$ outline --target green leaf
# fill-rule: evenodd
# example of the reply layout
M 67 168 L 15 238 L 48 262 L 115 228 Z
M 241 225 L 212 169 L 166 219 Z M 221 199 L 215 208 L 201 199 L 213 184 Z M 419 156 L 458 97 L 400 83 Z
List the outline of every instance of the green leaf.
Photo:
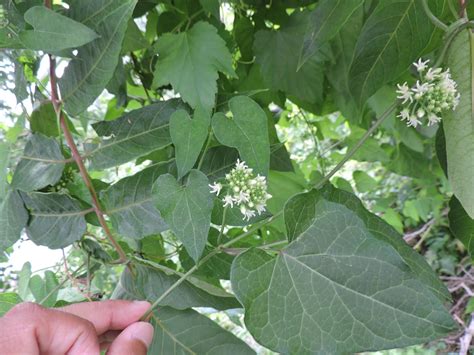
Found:
M 309 16 L 308 12 L 301 12 L 295 11 L 290 17 L 289 21 L 277 31 L 261 30 L 256 33 L 253 49 L 256 57 L 256 62 L 260 65 L 262 74 L 265 82 L 269 87 L 276 90 L 280 90 L 301 100 L 313 103 L 319 103 L 322 101 L 324 73 L 319 54 L 310 57 L 298 71 L 298 54 L 301 50 L 305 31 L 307 27 Z
M 152 195 L 152 187 L 157 178 L 168 171 L 168 164 L 160 164 L 148 168 L 132 176 L 127 177 L 119 181 L 101 193 L 101 197 L 106 213 L 109 217 L 115 230 L 120 234 L 126 237 L 137 239 L 150 235 L 160 233 L 168 229 L 166 224 L 155 206 Z
M 456 237 L 458 239 L 462 242 L 470 254 L 472 259 L 474 259 L 474 219 L 469 216 L 463 208 L 459 201 L 453 196 L 450 201 L 449 206 L 450 208 L 448 216 L 450 229 Z
M 163 307 L 154 312 L 151 322 L 155 329 L 152 345 L 149 350 L 149 354 L 165 354 L 169 355 L 186 354 L 230 354 L 234 355 L 249 354 L 255 354 L 255 352 L 242 341 L 231 333 L 223 329 L 214 322 L 205 316 L 193 310 L 189 310 L 179 311 L 169 307 Z
M 61 132 L 58 125 L 57 116 L 53 104 L 49 101 L 40 104 L 32 113 L 29 119 L 30 121 L 30 127 L 32 131 L 36 133 L 40 133 L 48 137 L 58 137 Z M 69 129 L 73 132 L 77 133 L 74 126 L 67 116 L 66 119 Z
M 128 25 L 123 42 L 122 49 L 122 53 L 127 53 L 139 50 L 148 47 L 148 42 L 145 38 L 143 33 L 142 33 L 133 19 L 129 19 Z
M 301 216 L 297 223 L 302 223 L 299 236 L 277 254 L 273 256 L 259 249 L 251 249 L 236 258 L 232 266 L 231 281 L 234 292 L 245 308 L 245 325 L 258 342 L 274 351 L 285 353 L 306 354 L 322 353 L 341 354 L 408 346 L 433 340 L 455 329 L 455 324 L 440 299 L 436 297 L 426 285 L 411 273 L 405 261 L 390 244 L 374 236 L 377 226 L 368 225 L 352 211 L 343 205 L 326 200 L 316 190 L 296 197 L 301 204 L 285 208 L 300 207 L 295 213 Z M 290 229 L 296 228 L 292 219 L 286 221 Z
M 257 173 L 264 175 L 268 174 L 270 159 L 270 150 L 266 114 L 256 102 L 245 96 L 236 96 L 229 100 L 229 107 L 232 114 L 232 118 L 228 118 L 223 113 L 219 112 L 214 115 L 212 119 L 212 126 L 215 136 L 221 144 L 236 148 L 239 152 L 241 159 L 245 161 Z
M 29 139 L 27 143 L 23 154 L 15 170 L 12 181 L 12 186 L 20 190 L 29 192 L 43 188 L 47 186 L 56 184 L 60 179 L 66 162 L 61 152 L 60 146 L 56 140 L 52 138 L 48 138 L 40 134 L 33 134 Z
M 355 49 L 355 53 L 349 74 L 349 84 L 352 94 L 359 106 L 363 106 L 367 99 L 371 96 L 382 86 L 398 77 L 409 68 L 411 64 L 427 51 L 436 32 L 433 26 L 423 10 L 422 2 L 418 0 L 388 0 L 379 2 L 377 6 L 364 24 Z M 442 1 L 433 1 L 429 3 L 434 13 L 438 12 Z
M 215 27 L 205 22 L 197 22 L 190 30 L 177 34 L 167 33 L 159 38 L 155 48 L 159 55 L 154 74 L 154 80 L 153 85 L 157 87 L 171 84 L 174 90 L 180 93 L 182 98 L 194 108 L 200 107 L 209 111 L 214 107 L 217 90 L 218 71 L 233 77 L 235 73 L 232 67 L 232 58 L 223 39 L 218 35 Z
M 27 229 L 27 233 L 30 239 L 37 245 L 44 245 L 51 249 L 56 249 L 63 248 L 80 239 L 86 231 L 86 222 L 84 216 L 91 210 L 83 210 L 77 200 L 63 194 L 53 193 L 30 193 L 28 194 L 22 194 L 23 199 L 31 217 Z
M 28 49 L 37 50 L 48 52 L 58 51 L 69 48 L 75 48 L 80 47 L 94 40 L 99 37 L 95 32 L 86 26 L 72 19 L 55 12 L 44 6 L 34 6 L 27 10 L 24 16 L 25 21 L 32 25 L 35 30 L 26 30 L 19 33 L 20 40 Z
M 14 191 L 8 191 L 6 197 L 0 204 L 0 224 L 3 228 L 0 228 L 0 251 L 3 251 L 14 244 L 20 238 L 22 230 L 26 225 L 28 221 L 28 214 L 23 204 L 23 202 L 18 192 L 13 190 Z
M 236 149 L 224 146 L 218 146 L 210 148 L 207 152 L 205 156 L 200 170 L 207 175 L 210 181 L 215 181 L 225 176 L 234 166 L 236 161 L 239 157 L 238 151 Z
M 136 4 L 137 0 L 74 0 L 70 2 L 70 9 L 67 16 L 93 29 L 101 37 L 78 49 L 78 54 L 71 60 L 59 82 L 60 91 L 65 110 L 72 116 L 76 116 L 85 110 L 101 93 L 112 77 L 120 55 L 121 47 L 128 21 Z
M 29 286 L 32 294 L 37 302 L 46 307 L 53 307 L 56 302 L 58 294 L 59 289 L 56 289 L 59 284 L 54 273 L 48 269 L 44 274 L 44 280 L 39 275 L 35 275 L 30 279 Z
M 472 158 L 474 154 L 474 111 L 473 107 L 474 103 L 474 84 L 471 79 L 474 74 L 474 34 L 469 30 L 465 30 L 458 35 L 451 45 L 447 58 L 447 63 L 451 71 L 453 79 L 457 82 L 460 95 L 460 102 L 455 112 L 449 112 L 443 121 L 443 125 L 446 141 L 447 165 L 448 177 L 455 195 L 462 205 L 469 216 L 474 219 L 474 186 L 473 182 L 474 170 L 474 159 Z
M 181 102 L 177 100 L 169 100 L 164 102 L 160 102 L 132 111 L 113 121 L 104 121 L 94 124 L 93 127 L 97 134 L 102 138 L 99 145 L 86 153 L 91 163 L 91 169 L 100 170 L 122 164 L 147 154 L 171 144 L 171 140 L 169 130 L 169 121 L 172 113 L 181 108 L 184 108 Z
M 8 293 L 0 293 L 0 317 L 4 316 L 8 311 L 16 305 L 22 302 L 23 301 L 19 295 L 15 293 L 11 292 L 6 292 Z
M 207 178 L 202 172 L 195 170 L 191 170 L 184 185 L 180 185 L 173 176 L 169 174 L 161 175 L 157 180 L 153 189 L 156 200 L 156 204 L 166 222 L 177 237 L 181 241 L 191 257 L 196 261 L 199 259 L 206 244 L 208 234 L 210 226 L 210 222 L 213 205 L 213 197 L 208 186 L 209 182 Z
M 25 262 L 23 265 L 21 270 L 18 275 L 18 279 L 17 290 L 18 294 L 21 298 L 22 299 L 26 299 L 29 293 L 29 281 L 31 277 L 32 273 L 31 266 L 30 262 Z
M 320 216 L 315 213 L 315 206 L 320 199 L 341 205 L 344 210 L 347 208 L 353 217 L 365 224 L 367 230 L 373 238 L 389 244 L 393 248 L 409 267 L 416 276 L 436 295 L 442 300 L 450 300 L 450 295 L 442 281 L 441 282 L 422 256 L 417 253 L 408 245 L 404 242 L 402 237 L 389 225 L 379 217 L 369 212 L 355 195 L 346 191 L 336 189 L 328 185 L 319 192 L 319 194 L 314 191 L 310 193 L 297 195 L 292 198 L 286 205 L 284 215 L 287 228 L 287 234 L 289 241 L 295 240 L 313 223 L 313 219 L 307 216 Z
M 376 180 L 366 173 L 366 172 L 359 170 L 353 172 L 353 178 L 355 182 L 358 192 L 363 193 L 372 191 L 377 188 L 378 185 Z
M 429 161 L 424 155 L 414 151 L 408 148 L 403 144 L 399 144 L 397 149 L 392 156 L 391 161 L 387 164 L 387 168 L 400 175 L 414 177 L 419 179 L 430 177 L 431 171 L 432 169 Z
M 180 110 L 175 112 L 170 119 L 170 131 L 171 139 L 175 147 L 175 153 L 178 172 L 178 179 L 181 179 L 188 172 L 192 169 L 198 158 L 199 154 L 208 134 L 208 130 L 210 122 L 210 115 L 203 110 L 198 108 L 194 114 L 193 119 L 191 119 L 186 111 Z
M 304 38 L 303 46 L 299 60 L 299 68 L 312 56 L 319 51 L 326 42 L 332 39 L 351 17 L 357 9 L 363 5 L 364 0 L 324 0 L 319 3 L 315 10 L 312 11 L 309 18 L 308 25 Z
M 0 142 L 0 201 L 3 200 L 6 195 L 8 183 L 7 182 L 8 169 L 10 157 L 10 144 L 6 142 Z
M 200 280 L 198 286 L 187 280 L 182 283 L 163 299 L 159 306 L 169 306 L 178 309 L 183 309 L 195 307 L 211 307 L 218 310 L 222 310 L 241 307 L 240 303 L 236 300 L 234 296 L 215 286 Z M 167 273 L 166 267 L 162 267 L 163 271 L 153 268 L 136 264 L 133 269 L 134 275 L 126 268 L 122 274 L 120 284 L 131 299 L 144 299 L 154 303 L 160 296 L 180 278 L 181 274 L 170 269 Z

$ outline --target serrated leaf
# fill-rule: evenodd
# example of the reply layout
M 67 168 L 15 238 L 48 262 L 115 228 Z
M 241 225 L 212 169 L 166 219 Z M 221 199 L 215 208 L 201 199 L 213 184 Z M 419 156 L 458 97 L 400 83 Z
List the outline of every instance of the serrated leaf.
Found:
M 455 329 L 455 324 L 439 298 L 411 272 L 404 260 L 390 244 L 372 235 L 375 226 L 369 226 L 352 211 L 341 204 L 322 199 L 318 192 L 314 190 L 298 197 L 308 199 L 306 206 L 298 211 L 305 223 L 299 236 L 274 257 L 259 249 L 251 249 L 234 259 L 231 276 L 233 290 L 245 308 L 245 322 L 248 329 L 258 342 L 274 351 L 285 353 L 306 354 L 322 353 L 341 354 L 408 346 L 433 340 Z M 292 226 L 295 221 L 287 221 Z
M 55 139 L 46 137 L 40 134 L 33 134 L 29 139 L 25 147 L 24 152 L 15 170 L 12 181 L 12 186 L 17 189 L 27 192 L 37 190 L 56 183 L 60 180 L 66 162 L 63 156 L 59 144 Z
M 453 192 L 462 205 L 469 216 L 474 219 L 474 184 L 473 180 L 474 172 L 474 105 L 474 84 L 472 80 L 474 73 L 474 34 L 469 30 L 465 30 L 458 35 L 454 40 L 447 55 L 447 63 L 451 71 L 452 77 L 458 84 L 458 90 L 460 94 L 460 101 L 458 106 L 454 112 L 449 112 L 443 120 L 443 125 L 446 142 L 446 147 L 448 178 L 452 186 Z
M 354 57 L 349 74 L 349 86 L 358 106 L 363 106 L 367 99 L 385 84 L 398 77 L 409 68 L 411 64 L 427 51 L 436 32 L 431 22 L 424 12 L 422 2 L 418 0 L 387 0 L 379 2 L 377 6 L 366 21 L 357 42 Z M 442 1 L 434 1 L 430 3 L 433 12 L 437 13 L 441 7 Z
M 153 189 L 156 200 L 156 204 L 166 222 L 177 237 L 181 241 L 191 257 L 196 261 L 199 259 L 206 244 L 208 234 L 210 226 L 211 215 L 213 204 L 213 197 L 208 186 L 209 182 L 206 176 L 201 172 L 197 170 L 191 170 L 184 185 L 180 185 L 173 176 L 169 174 L 161 175 L 156 181 Z
M 6 292 L 8 293 L 1 293 L 0 296 L 0 317 L 4 316 L 8 311 L 16 305 L 22 302 L 23 301 L 19 295 L 15 293 L 11 292 Z
M 35 301 L 46 307 L 53 307 L 56 302 L 59 290 L 56 288 L 59 284 L 55 275 L 52 271 L 46 270 L 44 274 L 44 280 L 38 275 L 34 275 L 30 280 L 29 284 L 30 290 L 34 297 Z
M 249 354 L 255 354 L 255 352 L 245 343 L 231 333 L 223 329 L 207 317 L 193 310 L 187 310 L 181 311 L 168 307 L 164 307 L 154 312 L 151 322 L 155 329 L 153 341 L 149 349 L 149 354 L 165 354 L 169 355 L 186 354 L 230 354 L 234 355 Z
M 328 41 L 334 37 L 359 7 L 363 6 L 364 0 L 324 0 L 318 4 L 315 10 L 312 11 L 309 17 L 308 26 L 304 38 L 303 45 L 298 65 L 300 67 Z
M 208 284 L 201 280 L 198 287 L 187 279 L 171 292 L 160 304 L 160 306 L 169 306 L 178 309 L 185 309 L 195 307 L 210 307 L 218 310 L 222 310 L 241 307 L 240 303 L 231 295 L 213 285 Z M 169 273 L 149 267 L 140 265 L 136 265 L 133 269 L 134 275 L 132 275 L 128 269 L 125 269 L 121 277 L 120 284 L 129 296 L 134 299 L 143 299 L 152 302 L 156 301 L 163 293 L 179 279 L 181 275 L 174 273 Z M 221 292 L 218 294 L 214 294 L 207 292 L 205 287 L 211 290 L 216 289 Z
M 236 76 L 232 66 L 232 58 L 223 39 L 218 35 L 215 27 L 205 22 L 197 22 L 190 30 L 177 34 L 167 33 L 159 38 L 155 48 L 159 55 L 154 74 L 153 85 L 158 87 L 169 84 L 173 86 L 174 90 L 180 93 L 182 98 L 194 108 L 200 107 L 209 111 L 214 107 L 217 90 L 218 71 L 231 76 Z
M 80 239 L 86 231 L 86 225 L 85 216 L 89 211 L 82 208 L 78 201 L 72 198 L 67 195 L 55 193 L 39 193 L 22 194 L 23 199 L 31 217 L 28 224 L 27 233 L 30 239 L 37 245 L 44 245 L 51 249 L 56 249 L 63 248 Z
M 470 254 L 472 259 L 474 259 L 474 219 L 469 216 L 463 208 L 459 201 L 453 196 L 450 201 L 449 206 L 450 208 L 448 216 L 450 229 L 456 237 L 458 239 L 462 242 Z
M 318 193 L 302 194 L 294 196 L 286 205 L 284 215 L 287 228 L 287 234 L 289 241 L 293 241 L 303 234 L 308 227 L 315 220 L 307 216 L 316 216 L 314 208 L 320 198 L 331 203 L 337 203 L 350 210 L 354 218 L 360 219 L 366 226 L 372 237 L 391 245 L 392 247 L 410 268 L 415 275 L 435 294 L 442 300 L 450 300 L 450 295 L 442 281 L 441 282 L 423 257 L 414 251 L 393 228 L 380 218 L 367 210 L 359 199 L 353 194 L 342 190 L 336 189 L 328 185 Z
M 24 20 L 34 28 L 33 30 L 25 30 L 19 33 L 19 37 L 21 41 L 28 49 L 37 50 L 48 52 L 58 51 L 69 48 L 76 48 L 86 44 L 94 40 L 99 37 L 93 30 L 82 24 L 68 17 L 62 15 L 44 6 L 34 6 L 27 10 L 24 15 Z
M 289 22 L 276 31 L 261 30 L 256 33 L 253 48 L 256 58 L 256 62 L 260 65 L 262 75 L 266 84 L 271 88 L 276 90 L 280 90 L 301 100 L 311 103 L 317 103 L 321 102 L 323 93 L 324 69 L 321 63 L 321 58 L 317 55 L 313 55 L 298 71 L 298 53 L 300 53 L 306 28 L 308 23 L 309 13 L 295 11 L 290 17 Z
M 28 214 L 23 204 L 23 202 L 18 192 L 14 190 L 11 190 L 7 192 L 6 196 L 0 204 L 0 225 L 2 226 L 0 229 L 0 251 L 3 251 L 14 244 L 20 238 L 22 230 L 26 225 L 28 221 Z
M 175 147 L 175 153 L 178 172 L 178 179 L 182 178 L 187 172 L 192 169 L 198 158 L 199 154 L 208 134 L 208 130 L 210 122 L 210 114 L 199 108 L 194 111 L 193 119 L 191 119 L 186 111 L 182 110 L 177 111 L 170 117 L 170 131 L 171 139 Z
M 169 100 L 164 102 L 159 102 L 130 112 L 113 121 L 104 121 L 94 124 L 93 127 L 97 134 L 102 138 L 99 145 L 86 153 L 87 156 L 91 163 L 91 169 L 100 170 L 122 164 L 142 156 L 171 144 L 171 140 L 169 130 L 169 120 L 173 112 L 184 107 L 180 101 L 176 100 Z
M 156 209 L 152 194 L 152 187 L 157 178 L 168 171 L 168 164 L 161 164 L 159 165 L 150 167 L 132 176 L 127 177 L 119 181 L 101 193 L 101 197 L 106 213 L 109 217 L 115 230 L 120 234 L 126 237 L 137 239 L 154 234 L 160 233 L 168 229 L 168 227 L 161 216 L 160 212 Z
M 101 93 L 112 77 L 118 61 L 127 24 L 137 0 L 75 0 L 70 2 L 70 9 L 67 16 L 93 29 L 101 37 L 78 49 L 78 54 L 71 60 L 59 82 L 59 86 L 65 110 L 72 116 L 76 116 L 85 110 Z
M 223 113 L 219 112 L 214 115 L 212 119 L 212 126 L 215 136 L 221 144 L 236 148 L 239 152 L 241 159 L 245 161 L 255 172 L 267 176 L 270 162 L 270 149 L 266 114 L 256 102 L 245 96 L 236 96 L 229 100 L 229 107 L 232 114 L 232 118 L 226 117 Z

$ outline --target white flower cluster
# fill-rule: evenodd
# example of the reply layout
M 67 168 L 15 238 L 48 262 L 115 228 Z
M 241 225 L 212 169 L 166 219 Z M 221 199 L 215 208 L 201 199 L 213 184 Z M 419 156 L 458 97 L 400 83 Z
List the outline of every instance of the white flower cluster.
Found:
M 409 87 L 406 82 L 402 85 L 398 84 L 397 98 L 402 100 L 402 104 L 405 106 L 398 115 L 402 120 L 406 120 L 408 126 L 416 126 L 422 123 L 420 120 L 426 117 L 428 121 L 428 126 L 438 123 L 441 119 L 440 115 L 443 111 L 451 109 L 454 110 L 458 104 L 460 96 L 457 90 L 457 84 L 451 77 L 449 69 L 444 71 L 440 68 L 428 68 L 428 64 L 429 60 L 424 61 L 420 60 L 414 64 L 420 77 L 412 87 Z
M 267 185 L 266 178 L 258 174 L 255 176 L 252 169 L 247 166 L 245 162 L 237 160 L 236 166 L 225 177 L 226 183 L 224 187 L 221 183 L 216 182 L 210 185 L 211 193 L 219 195 L 222 189 L 226 186 L 226 193 L 222 200 L 225 207 L 229 206 L 231 207 L 238 206 L 245 219 L 249 220 L 257 214 L 259 215 L 265 211 L 267 200 L 273 197 L 267 191 Z

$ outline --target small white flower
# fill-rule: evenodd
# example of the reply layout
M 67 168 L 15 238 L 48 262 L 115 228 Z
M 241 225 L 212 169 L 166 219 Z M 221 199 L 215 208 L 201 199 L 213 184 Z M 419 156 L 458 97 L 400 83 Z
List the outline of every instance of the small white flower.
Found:
M 421 121 L 419 121 L 416 115 L 411 115 L 408 120 L 407 125 L 408 127 L 412 126 L 416 128 L 420 123 L 421 125 Z
M 249 199 L 250 197 L 248 193 L 242 191 L 241 190 L 236 198 L 235 196 L 235 201 L 239 204 L 240 204 L 244 202 L 249 202 Z
M 226 195 L 222 200 L 224 203 L 224 207 L 230 206 L 232 209 L 234 205 L 234 201 L 232 196 L 230 195 Z
M 428 126 L 434 125 L 435 124 L 441 121 L 441 117 L 439 117 L 433 113 L 428 116 Z
M 218 196 L 223 187 L 221 183 L 216 182 L 213 184 L 209 184 L 208 186 L 210 187 L 211 191 L 209 192 L 214 193 Z
M 420 118 L 424 117 L 426 112 L 421 108 L 419 108 L 416 113 L 417 117 Z
M 428 64 L 429 60 L 424 61 L 423 62 L 421 58 L 418 60 L 419 61 L 412 64 L 416 67 L 416 68 L 419 73 L 423 72 L 427 67 L 427 62 Z
M 399 118 L 400 116 L 401 120 L 408 120 L 410 117 L 410 112 L 408 108 L 405 108 L 401 110 L 398 116 Z
M 401 85 L 399 84 L 397 84 L 398 90 L 396 91 L 399 95 L 398 94 L 397 98 L 403 100 L 403 104 L 407 102 L 407 101 L 412 102 L 413 100 L 413 94 L 408 86 L 406 82 L 405 83 Z
M 431 81 L 432 81 L 439 78 L 442 70 L 441 68 L 432 69 L 434 68 L 429 68 L 426 74 L 425 75 L 426 80 Z
M 423 83 L 422 85 L 418 79 L 415 85 L 411 90 L 415 93 L 415 99 L 420 98 L 429 90 L 432 84 L 427 83 Z

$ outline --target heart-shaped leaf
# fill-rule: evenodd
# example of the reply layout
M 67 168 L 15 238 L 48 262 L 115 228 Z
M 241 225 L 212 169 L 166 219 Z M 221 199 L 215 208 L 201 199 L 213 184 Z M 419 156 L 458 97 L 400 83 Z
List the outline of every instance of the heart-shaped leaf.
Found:
M 210 222 L 213 205 L 213 197 L 208 186 L 209 182 L 206 176 L 201 172 L 197 170 L 191 170 L 184 185 L 179 184 L 177 180 L 170 174 L 161 175 L 157 180 L 153 189 L 156 200 L 156 204 L 164 219 L 171 229 L 182 243 L 192 258 L 196 261 L 200 258 L 206 243 L 210 226 Z
M 212 127 L 215 135 L 221 144 L 236 148 L 239 152 L 241 159 L 243 160 L 258 173 L 264 175 L 268 174 L 270 159 L 270 148 L 267 124 L 267 118 L 265 113 L 259 105 L 251 99 L 245 96 L 236 96 L 229 100 L 229 107 L 232 114 L 232 119 L 220 112 L 216 113 L 212 119 Z
M 6 196 L 0 204 L 0 225 L 2 226 L 0 229 L 0 252 L 13 245 L 20 238 L 22 230 L 26 225 L 28 221 L 28 214 L 23 204 L 23 202 L 18 192 L 10 190 L 8 191 Z

